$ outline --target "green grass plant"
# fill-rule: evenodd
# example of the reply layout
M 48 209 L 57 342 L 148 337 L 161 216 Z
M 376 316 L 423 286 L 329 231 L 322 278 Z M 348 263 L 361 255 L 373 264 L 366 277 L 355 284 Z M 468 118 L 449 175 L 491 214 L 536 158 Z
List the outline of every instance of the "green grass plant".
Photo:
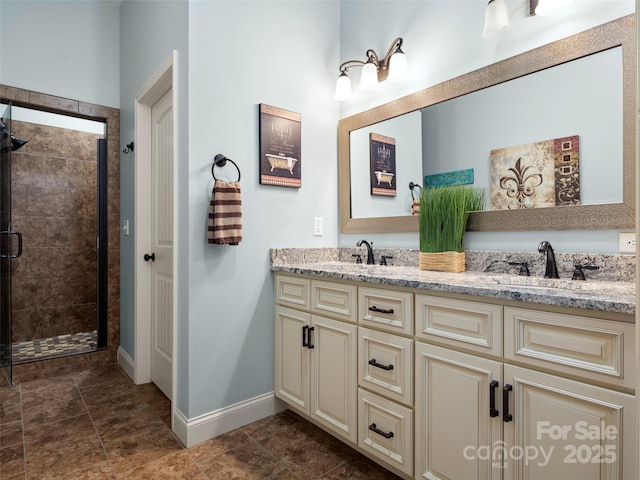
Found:
M 464 252 L 464 237 L 468 216 L 471 211 L 483 210 L 485 205 L 485 190 L 480 188 L 457 185 L 422 189 L 420 200 L 419 225 L 420 251 L 433 253 L 451 251 Z

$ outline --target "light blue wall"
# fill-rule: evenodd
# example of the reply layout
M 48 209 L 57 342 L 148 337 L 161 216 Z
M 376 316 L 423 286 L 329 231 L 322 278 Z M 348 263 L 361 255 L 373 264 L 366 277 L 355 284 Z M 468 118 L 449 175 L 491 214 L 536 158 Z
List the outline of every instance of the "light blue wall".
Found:
M 115 108 L 119 107 L 119 2 L 109 1 L 63 1 L 1 0 L 0 5 L 0 83 L 30 90 Z
M 333 100 L 333 69 L 339 60 L 339 3 L 335 1 L 237 1 L 193 1 L 189 8 L 189 197 L 188 254 L 189 348 L 179 352 L 180 362 L 189 362 L 189 408 L 187 414 L 189 418 L 271 391 L 273 387 L 273 291 L 269 252 L 270 247 L 335 246 L 337 241 L 337 134 L 338 105 Z M 302 189 L 259 185 L 258 103 L 264 103 L 300 113 L 302 118 Z M 242 171 L 243 239 L 239 246 L 211 245 L 206 242 L 207 211 L 213 182 L 210 171 L 213 156 L 221 152 L 236 162 Z M 312 220 L 313 216 L 324 217 L 324 237 L 313 237 Z M 215 174 L 234 180 L 235 170 L 229 165 Z
M 407 1 L 377 1 L 343 0 L 341 4 L 341 61 L 364 58 L 366 50 L 372 48 L 383 55 L 394 37 L 401 36 L 404 40 L 403 48 L 409 62 L 409 80 L 401 85 L 385 82 L 378 93 L 365 93 L 354 88 L 354 101 L 341 104 L 340 118 L 343 118 L 406 95 L 550 42 L 635 12 L 635 2 L 631 0 L 595 0 L 587 2 L 574 2 L 571 15 L 545 18 L 528 16 L 528 0 L 507 0 L 513 30 L 506 36 L 490 40 L 481 39 L 486 2 L 449 0 Z M 468 232 L 465 241 L 465 248 L 474 250 L 534 251 L 542 238 L 550 241 L 558 252 L 618 253 L 618 231 L 591 231 L 550 232 Z M 376 246 L 418 248 L 418 234 L 366 234 L 366 238 L 374 241 Z M 338 240 L 340 246 L 353 246 L 362 235 L 341 235 Z M 359 80 L 359 69 L 353 69 L 352 81 L 355 86 Z M 336 65 L 334 82 L 339 73 Z
M 176 160 L 178 173 L 176 199 L 179 211 L 184 213 L 189 207 L 187 177 L 186 172 L 189 160 L 188 78 L 188 2 L 184 0 L 153 2 L 142 0 L 126 0 L 121 7 L 120 91 L 121 127 L 121 149 L 134 139 L 134 99 L 138 92 L 173 50 L 177 50 L 177 74 L 176 135 L 179 155 Z M 121 347 L 134 359 L 134 239 L 135 235 L 134 200 L 134 177 L 135 151 L 126 155 L 121 154 L 121 219 L 129 219 L 130 235 L 125 237 L 121 230 L 121 328 L 120 337 Z M 178 292 L 178 326 L 180 334 L 176 340 L 180 351 L 185 350 L 188 337 L 188 310 L 186 282 L 188 268 L 186 246 L 187 215 L 179 215 L 177 220 L 179 236 L 176 240 L 178 245 L 183 245 L 186 249 L 175 252 L 179 257 L 176 277 L 181 288 Z M 179 393 L 177 400 L 178 408 L 184 411 L 187 406 L 188 362 L 178 362 L 177 384 Z

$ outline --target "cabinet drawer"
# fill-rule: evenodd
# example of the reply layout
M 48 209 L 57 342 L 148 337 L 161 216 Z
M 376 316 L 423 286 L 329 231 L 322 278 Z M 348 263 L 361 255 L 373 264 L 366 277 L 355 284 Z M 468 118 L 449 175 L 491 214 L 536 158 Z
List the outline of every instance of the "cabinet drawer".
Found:
M 276 302 L 283 305 L 295 306 L 307 310 L 310 308 L 310 280 L 302 278 L 277 274 L 275 278 Z
M 407 408 L 359 388 L 358 392 L 359 446 L 383 462 L 409 475 L 413 474 L 413 411 Z
M 416 295 L 415 302 L 416 337 L 465 349 L 498 356 L 502 356 L 502 331 L 503 315 L 501 306 L 476 302 L 426 295 Z
M 592 381 L 596 380 L 619 386 L 635 388 L 636 372 L 634 357 L 634 339 L 635 325 L 626 323 L 564 314 L 551 313 L 533 310 L 505 307 L 505 358 L 569 374 L 580 376 Z
M 313 280 L 311 283 L 311 311 L 343 320 L 352 322 L 356 322 L 357 317 L 356 300 L 356 295 L 357 287 L 354 285 L 325 281 Z
M 413 399 L 413 340 L 365 328 L 359 326 L 359 354 L 358 371 L 359 385 L 380 394 L 407 405 L 412 405 Z
M 413 334 L 413 324 L 412 320 L 413 308 L 413 295 L 408 292 L 404 292 L 364 287 L 360 287 L 358 295 L 359 301 L 359 318 L 360 324 L 367 326 L 373 326 L 394 333 L 403 333 L 409 335 Z

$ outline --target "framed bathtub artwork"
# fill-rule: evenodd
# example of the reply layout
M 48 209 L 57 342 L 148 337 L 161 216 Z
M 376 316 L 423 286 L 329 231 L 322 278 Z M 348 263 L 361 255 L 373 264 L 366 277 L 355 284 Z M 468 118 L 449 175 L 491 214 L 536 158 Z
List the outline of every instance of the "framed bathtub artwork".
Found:
M 301 187 L 301 114 L 264 104 L 259 104 L 260 158 L 259 162 L 260 176 L 260 184 L 297 188 Z
M 370 175 L 371 195 L 386 196 L 396 197 L 396 142 L 394 138 L 375 133 L 370 133 Z
M 579 135 L 565 137 L 541 141 L 523 145 L 492 150 L 490 156 L 491 206 L 493 210 L 538 208 L 543 207 L 580 205 Z

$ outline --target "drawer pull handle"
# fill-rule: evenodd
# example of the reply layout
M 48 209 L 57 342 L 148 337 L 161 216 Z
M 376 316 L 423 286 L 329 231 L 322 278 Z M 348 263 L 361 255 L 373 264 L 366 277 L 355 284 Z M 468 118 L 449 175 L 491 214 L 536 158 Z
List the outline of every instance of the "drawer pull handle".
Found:
M 311 332 L 315 330 L 315 327 L 308 327 L 307 334 L 308 332 L 307 339 L 307 348 L 308 348 L 312 349 L 316 347 L 311 343 Z
M 385 309 L 379 308 L 376 306 L 374 305 L 370 307 L 369 308 L 370 311 L 385 314 L 394 314 L 394 310 L 393 308 L 389 309 Z
M 309 326 L 305 325 L 302 329 L 302 346 L 304 347 L 308 347 L 307 338 L 307 331 L 309 328 Z
M 499 386 L 499 382 L 494 380 L 490 382 L 490 417 L 496 417 L 499 415 L 499 411 L 496 408 L 496 402 L 495 404 L 496 396 L 496 390 Z
M 388 439 L 392 438 L 395 434 L 392 432 L 388 432 L 388 433 L 378 429 L 375 423 L 371 423 L 373 424 L 369 425 L 368 429 Z
M 509 412 L 509 394 L 512 390 L 512 385 L 506 384 L 503 388 L 503 421 L 508 422 L 512 421 L 512 416 Z
M 376 359 L 372 359 L 368 361 L 368 365 L 369 364 L 378 368 L 389 371 L 394 369 L 392 368 L 394 368 L 392 364 L 388 365 L 384 365 L 376 362 Z

